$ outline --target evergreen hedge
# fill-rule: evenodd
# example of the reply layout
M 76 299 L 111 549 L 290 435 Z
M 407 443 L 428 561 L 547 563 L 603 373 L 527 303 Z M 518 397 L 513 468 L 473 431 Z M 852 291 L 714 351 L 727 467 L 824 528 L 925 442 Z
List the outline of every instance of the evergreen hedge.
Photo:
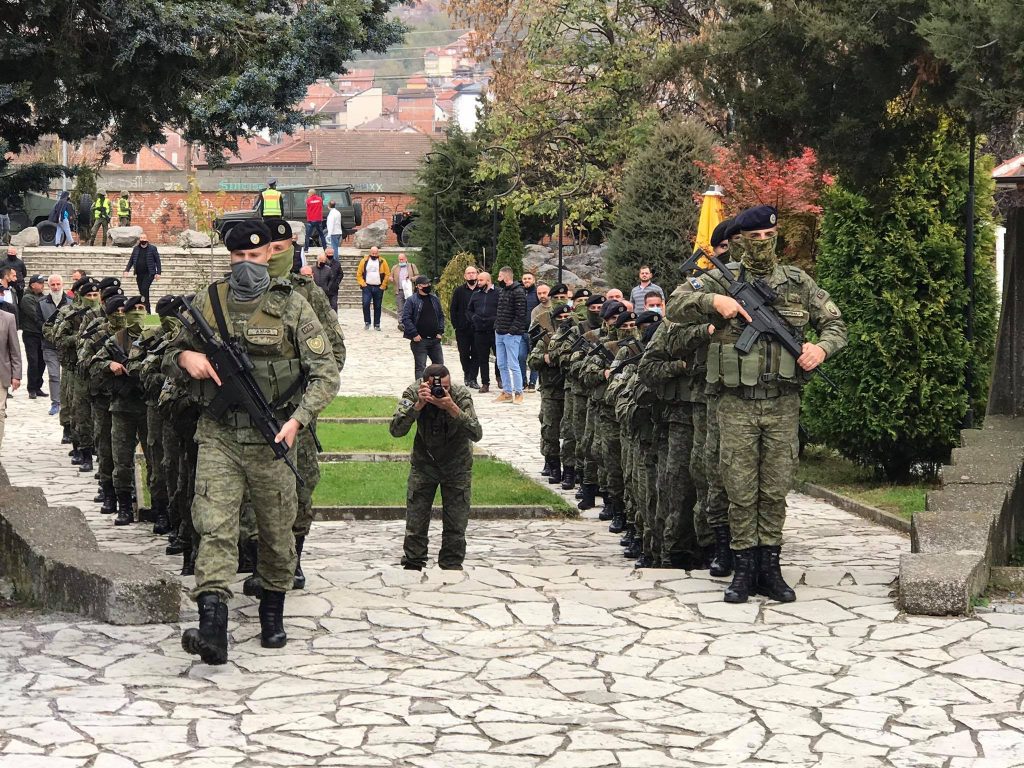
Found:
M 499 269 L 506 266 L 512 268 L 516 280 L 521 279 L 524 269 L 523 261 L 524 247 L 521 235 L 519 217 L 513 209 L 509 208 L 505 212 L 500 228 L 497 244 L 497 260 L 493 268 L 495 281 Z

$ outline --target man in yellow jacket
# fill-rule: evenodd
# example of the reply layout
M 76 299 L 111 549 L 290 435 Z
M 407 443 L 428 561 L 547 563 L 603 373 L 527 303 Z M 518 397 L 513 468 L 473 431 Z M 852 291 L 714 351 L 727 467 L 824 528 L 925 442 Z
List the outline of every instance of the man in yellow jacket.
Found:
M 111 205 L 110 201 L 106 196 L 106 192 L 101 190 L 97 193 L 97 197 L 93 206 L 93 220 L 95 224 L 90 241 L 90 245 L 95 245 L 96 236 L 102 227 L 103 233 L 100 245 L 106 245 L 111 218 Z
M 390 278 L 390 271 L 386 260 L 381 257 L 378 249 L 375 245 L 370 250 L 367 256 L 363 257 L 359 263 L 356 272 L 356 278 L 362 292 L 362 304 L 365 330 L 369 330 L 371 323 L 370 307 L 373 303 L 373 326 L 376 331 L 381 331 L 381 322 L 382 299 Z

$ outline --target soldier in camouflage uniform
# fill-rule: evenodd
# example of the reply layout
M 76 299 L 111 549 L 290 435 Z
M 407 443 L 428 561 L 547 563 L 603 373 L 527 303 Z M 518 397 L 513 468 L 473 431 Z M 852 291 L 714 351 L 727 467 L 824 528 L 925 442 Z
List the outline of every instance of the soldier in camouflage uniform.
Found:
M 258 521 L 260 578 L 264 589 L 259 608 L 262 646 L 279 649 L 287 643 L 283 622 L 285 593 L 293 587 L 296 561 L 293 528 L 297 511 L 296 482 L 287 465 L 277 459 L 243 409 L 230 408 L 216 420 L 205 410 L 195 431 L 199 448 L 192 516 L 199 539 L 193 595 L 199 605 L 200 628 L 186 630 L 182 637 L 183 649 L 214 665 L 227 661 L 227 604 L 238 559 L 239 511 L 245 492 L 250 493 Z M 253 363 L 252 375 L 282 426 L 275 440 L 294 449 L 298 433 L 309 425 L 338 392 L 339 374 L 326 337 L 308 302 L 284 283 L 272 281 L 268 272 L 270 232 L 261 219 L 240 223 L 229 232 L 225 243 L 231 254 L 231 276 L 216 282 L 196 297 L 192 307 L 215 329 L 223 327 L 244 347 Z M 203 343 L 184 327 L 171 343 L 163 361 L 164 371 L 171 380 L 191 379 L 198 398 L 207 406 L 218 393 L 219 376 L 203 351 Z
M 591 408 L 590 392 L 581 375 L 583 364 L 588 356 L 588 352 L 602 341 L 602 325 L 601 310 L 605 302 L 604 296 L 596 295 L 587 299 L 584 319 L 578 324 L 583 340 L 568 355 L 568 375 L 574 383 L 574 405 L 573 409 L 574 431 L 577 437 L 576 464 L 581 486 L 579 509 L 586 510 L 595 507 L 603 469 L 596 443 L 597 413 L 596 408 Z M 603 510 L 600 519 L 607 520 L 611 517 L 610 511 L 606 515 Z
M 541 424 L 541 452 L 545 459 L 543 475 L 547 475 L 549 484 L 561 483 L 562 479 L 560 432 L 565 403 L 565 379 L 557 363 L 553 361 L 549 353 L 556 325 L 565 322 L 572 310 L 565 311 L 561 316 L 553 317 L 551 304 L 548 300 L 548 306 L 539 306 L 533 311 L 534 324 L 530 334 L 536 338 L 527 360 L 530 369 L 539 372 L 538 385 L 541 396 L 539 419 Z M 556 305 L 555 309 L 565 309 L 560 305 Z
M 439 487 L 442 501 L 442 541 L 438 556 L 439 568 L 449 570 L 462 570 L 466 549 L 465 534 L 470 514 L 473 446 L 482 436 L 481 426 L 476 416 L 470 389 L 452 383 L 448 368 L 434 363 L 425 369 L 422 380 L 411 385 L 405 390 L 389 426 L 392 437 L 403 437 L 416 423 L 416 433 L 410 458 L 411 464 L 407 490 L 406 529 L 402 564 L 406 570 L 422 570 L 427 560 L 429 523 L 434 499 Z M 445 390 L 445 397 L 435 397 L 431 390 L 436 382 Z
M 84 304 L 80 291 L 83 280 L 80 278 L 72 284 L 73 298 L 50 317 L 50 321 L 44 325 L 43 336 L 56 350 L 61 371 L 60 384 L 60 401 L 62 406 L 59 412 L 59 421 L 63 429 L 62 444 L 73 444 L 75 439 L 73 432 L 71 416 L 71 394 L 74 362 L 69 351 L 63 345 L 63 327 L 68 317 L 82 309 Z M 72 454 L 77 455 L 77 450 L 72 447 Z
M 578 443 L 575 430 L 575 406 L 577 383 L 569 374 L 570 351 L 580 334 L 579 323 L 584 317 L 581 313 L 585 312 L 585 302 L 592 293 L 587 289 L 580 289 L 573 296 L 572 315 L 553 333 L 548 346 L 548 354 L 552 364 L 557 365 L 564 381 L 564 401 L 560 432 L 560 437 L 562 441 L 561 454 L 563 465 L 563 476 L 561 486 L 563 490 L 571 490 L 575 487 L 577 479 L 577 458 Z M 579 475 L 582 479 L 583 470 L 581 465 Z
M 77 283 L 76 297 L 81 294 L 79 306 L 60 319 L 54 333 L 58 343 L 58 352 L 70 375 L 68 388 L 73 444 L 72 464 L 79 466 L 80 471 L 92 471 L 93 429 L 91 409 L 91 402 L 88 396 L 88 384 L 83 374 L 78 369 L 79 332 L 88 320 L 98 315 L 101 298 L 99 283 L 90 279 L 85 279 Z M 88 470 L 82 468 L 87 465 Z
M 750 319 L 744 308 L 728 294 L 726 279 L 716 269 L 699 279 L 700 289 L 680 299 L 670 311 L 709 341 L 707 379 L 721 387 L 717 411 L 720 433 L 720 465 L 729 502 L 729 524 L 734 563 L 733 581 L 725 593 L 725 602 L 745 602 L 753 590 L 781 602 L 795 601 L 795 593 L 782 578 L 780 562 L 786 500 L 797 464 L 800 388 L 815 368 L 846 345 L 846 327 L 836 303 L 802 269 L 777 263 L 777 211 L 768 205 L 741 212 L 735 223 L 742 232 L 744 253 L 738 280 L 763 280 L 777 294 L 773 306 L 801 340 L 809 327 L 817 333 L 818 343 L 803 342 L 802 353 L 797 359 L 784 350 L 776 339 L 764 334 L 748 355 L 740 355 L 734 344 Z M 727 321 L 721 328 L 707 322 L 712 311 Z
M 306 299 L 320 323 L 327 338 L 339 372 L 344 368 L 346 353 L 344 337 L 336 311 L 332 309 L 327 296 L 308 276 L 292 273 L 293 244 L 291 225 L 284 219 L 275 217 L 263 219 L 271 232 L 270 257 L 268 272 L 272 280 L 285 280 L 296 293 Z M 296 567 L 293 589 L 304 589 L 306 580 L 301 567 L 301 559 L 305 541 L 313 521 L 312 497 L 320 478 L 317 448 L 315 438 L 316 420 L 299 433 L 296 448 L 296 465 L 304 482 L 301 486 L 297 483 L 298 510 L 293 528 L 296 552 Z M 243 594 L 259 597 L 262 591 L 258 570 L 243 583 Z M 248 540 L 244 545 L 253 548 L 257 539 L 254 525 Z

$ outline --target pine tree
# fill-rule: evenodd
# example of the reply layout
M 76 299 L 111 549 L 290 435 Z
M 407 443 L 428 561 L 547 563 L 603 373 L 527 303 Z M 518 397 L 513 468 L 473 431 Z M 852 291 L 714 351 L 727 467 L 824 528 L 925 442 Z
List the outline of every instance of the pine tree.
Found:
M 521 235 L 519 217 L 512 208 L 508 208 L 501 223 L 497 247 L 497 261 L 495 265 L 496 270 L 506 266 L 512 268 L 516 280 L 521 279 L 524 267 L 523 262 L 524 247 Z

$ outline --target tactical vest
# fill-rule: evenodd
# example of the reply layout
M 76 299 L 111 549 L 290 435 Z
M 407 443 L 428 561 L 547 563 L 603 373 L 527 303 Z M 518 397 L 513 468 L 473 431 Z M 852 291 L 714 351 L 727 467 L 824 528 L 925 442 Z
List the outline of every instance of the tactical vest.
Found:
M 748 354 L 742 356 L 734 346 L 747 324 L 735 317 L 722 328 L 717 328 L 707 349 L 707 384 L 725 388 L 745 399 L 770 399 L 791 391 L 807 381 L 793 356 L 774 339 L 762 337 Z M 773 305 L 781 317 L 793 328 L 795 337 L 802 341 L 810 318 L 810 314 L 799 291 L 799 284 L 803 282 L 803 275 L 797 267 L 782 267 L 784 278 L 780 283 L 773 274 L 771 282 L 779 297 Z
M 291 290 L 286 284 L 276 283 L 262 296 L 256 308 L 248 318 L 233 320 L 230 311 L 229 288 L 227 281 L 219 281 L 210 287 L 218 294 L 228 331 L 242 344 L 253 365 L 252 376 L 278 418 L 288 418 L 301 401 L 304 379 L 297 350 L 287 331 L 283 318 Z M 212 403 L 219 390 L 212 380 L 193 380 L 193 394 L 205 407 Z M 241 409 L 230 411 L 221 419 L 222 423 L 240 428 L 251 426 L 248 414 Z M 203 314 L 208 323 L 220 334 L 219 325 L 212 306 L 212 301 L 208 300 L 203 307 Z
M 278 217 L 282 216 L 282 207 L 281 202 L 283 194 L 275 189 L 266 189 L 261 194 L 263 204 L 262 215 L 265 217 Z
M 117 201 L 117 214 L 124 217 L 129 216 L 131 212 L 130 200 L 121 196 Z

